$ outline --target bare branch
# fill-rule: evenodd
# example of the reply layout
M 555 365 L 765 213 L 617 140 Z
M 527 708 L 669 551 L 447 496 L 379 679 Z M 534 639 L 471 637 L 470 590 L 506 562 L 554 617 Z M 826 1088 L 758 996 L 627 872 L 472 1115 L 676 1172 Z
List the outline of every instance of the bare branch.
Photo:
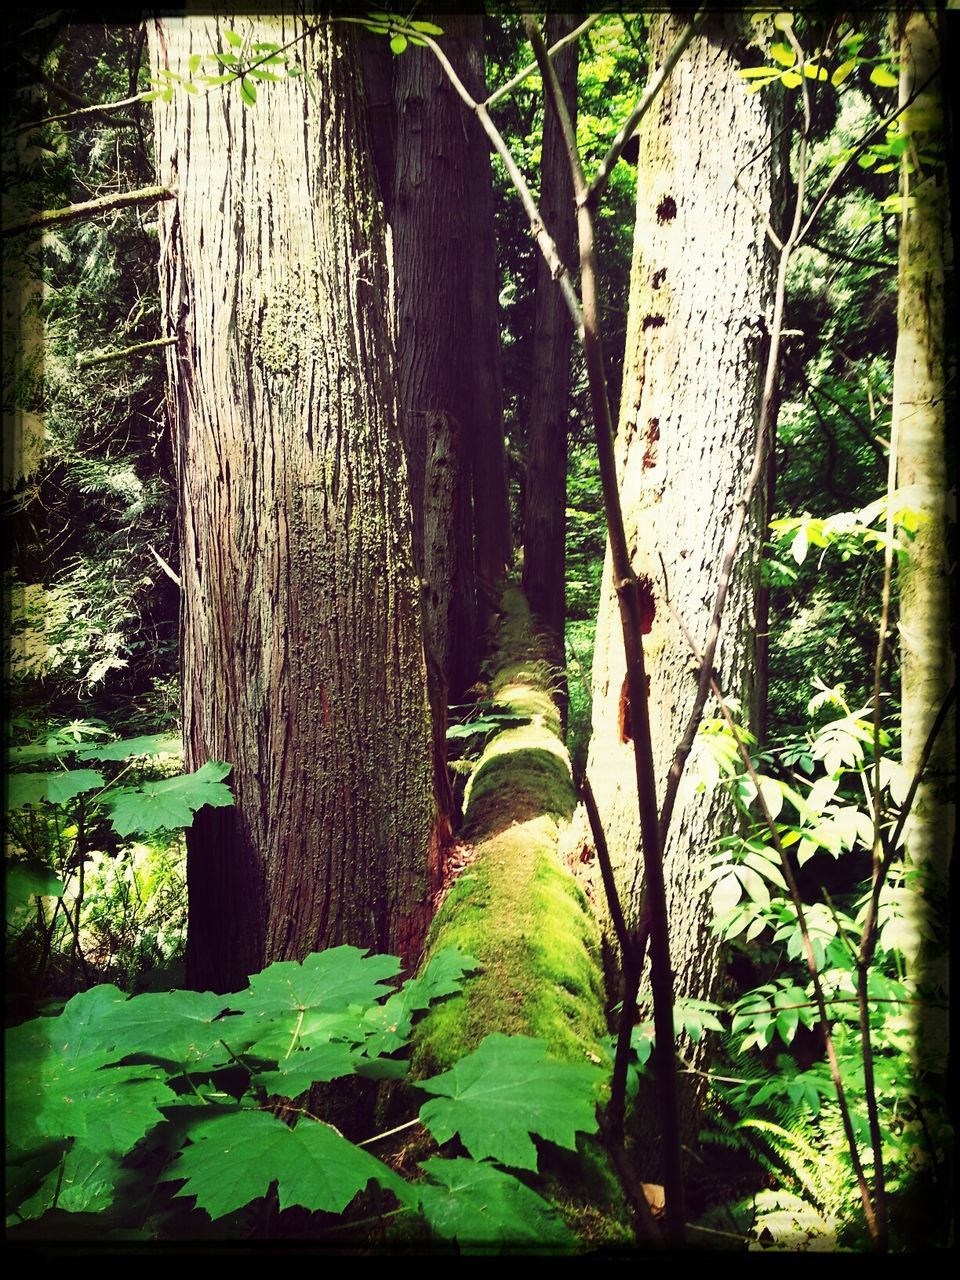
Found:
M 146 205 L 176 198 L 176 191 L 170 188 L 155 186 L 107 196 L 58 209 L 39 212 L 19 221 L 6 224 L 2 230 L 3 237 L 43 230 L 50 226 L 91 218 L 102 213 L 133 206 Z
M 684 29 L 667 54 L 662 65 L 651 77 L 639 102 L 617 134 L 610 149 L 604 158 L 589 189 L 588 198 L 595 207 L 601 198 L 608 184 L 612 172 L 621 155 L 626 144 L 636 131 L 643 118 L 669 79 L 674 67 L 694 36 L 706 20 L 707 9 L 702 7 Z
M 538 63 L 534 61 L 523 69 L 509 81 L 487 97 L 482 105 L 488 109 L 504 98 L 508 96 L 525 80 L 538 69 Z M 547 55 L 552 59 L 562 48 L 576 40 L 597 22 L 602 15 L 593 13 L 581 24 L 550 47 Z
M 77 357 L 77 369 L 84 369 L 125 358 L 131 355 L 176 344 L 179 340 L 176 336 L 144 341 L 121 349 L 117 349 L 84 357 Z

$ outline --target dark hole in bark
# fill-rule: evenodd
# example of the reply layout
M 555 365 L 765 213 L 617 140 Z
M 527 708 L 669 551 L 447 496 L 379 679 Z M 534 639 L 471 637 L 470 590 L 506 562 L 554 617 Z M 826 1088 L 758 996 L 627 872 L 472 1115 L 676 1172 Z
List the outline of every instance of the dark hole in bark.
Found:
M 618 719 L 620 743 L 627 743 L 632 741 L 632 731 L 630 713 L 630 706 L 627 682 L 627 678 L 625 675 L 620 694 Z
M 649 315 L 644 318 L 642 326 L 643 332 L 650 328 L 657 328 L 662 327 L 665 323 L 665 318 L 661 315 Z
M 659 289 L 664 281 L 667 273 L 665 268 L 660 268 L 653 274 L 652 285 L 654 289 Z
M 659 222 L 664 223 L 675 218 L 677 211 L 677 206 L 675 200 L 670 196 L 666 196 L 657 207 L 657 217 Z

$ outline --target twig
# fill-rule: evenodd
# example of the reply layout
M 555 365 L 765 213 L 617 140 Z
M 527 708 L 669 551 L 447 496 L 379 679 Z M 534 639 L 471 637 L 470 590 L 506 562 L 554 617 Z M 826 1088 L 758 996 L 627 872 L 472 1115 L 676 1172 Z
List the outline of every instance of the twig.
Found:
M 116 349 L 102 353 L 77 358 L 77 369 L 84 369 L 125 358 L 131 355 L 176 344 L 180 340 L 175 336 L 144 341 L 121 349 Z
M 399 1133 L 407 1130 L 420 1124 L 419 1118 L 403 1123 L 391 1129 L 370 1137 L 359 1142 L 355 1145 L 362 1147 L 378 1142 Z
M 582 341 L 583 316 L 580 304 L 566 268 L 559 256 L 555 243 L 547 230 L 527 184 L 502 136 L 490 117 L 485 104 L 476 102 L 463 84 L 443 50 L 430 36 L 417 33 L 438 59 L 456 91 L 466 105 L 477 117 L 504 164 L 513 184 L 519 195 L 530 224 L 531 232 L 538 244 L 562 293 L 574 323 L 575 330 Z
M 489 95 L 484 101 L 483 106 L 489 109 L 505 97 L 510 95 L 519 85 L 538 69 L 538 65 L 535 59 L 518 73 L 512 79 Z M 586 20 L 572 31 L 549 47 L 548 56 L 552 59 L 562 48 L 576 40 L 593 26 L 602 15 L 597 13 L 588 16 Z
M 148 94 L 155 91 L 149 89 L 127 98 L 111 102 L 82 106 L 67 112 L 53 115 L 18 125 L 13 132 L 22 132 L 50 124 L 81 117 L 108 114 L 116 110 L 143 102 Z
M 640 100 L 617 134 L 586 193 L 588 201 L 594 209 L 605 192 L 612 172 L 629 140 L 636 131 L 643 118 L 661 92 L 684 51 L 705 22 L 708 10 L 702 6 L 690 22 L 686 25 L 667 54 L 662 64 L 648 81 Z
M 173 581 L 178 588 L 182 589 L 182 582 L 180 577 L 160 555 L 152 544 L 148 544 L 148 548 L 154 557 L 162 571 Z
M 128 207 L 143 205 L 176 198 L 176 191 L 170 188 L 155 186 L 115 194 L 53 210 L 47 210 L 35 213 L 24 219 L 3 225 L 2 233 L 3 237 L 44 229 L 50 226 L 93 217 L 101 213 Z
M 876 135 L 887 128 L 900 116 L 935 78 L 939 72 L 935 72 L 917 87 L 897 108 L 876 125 L 863 134 L 844 164 L 835 169 L 828 180 L 810 215 L 796 238 L 797 246 L 805 239 L 834 187 L 843 178 Z M 788 35 L 792 35 L 792 31 L 788 31 Z M 806 90 L 806 80 L 803 86 Z

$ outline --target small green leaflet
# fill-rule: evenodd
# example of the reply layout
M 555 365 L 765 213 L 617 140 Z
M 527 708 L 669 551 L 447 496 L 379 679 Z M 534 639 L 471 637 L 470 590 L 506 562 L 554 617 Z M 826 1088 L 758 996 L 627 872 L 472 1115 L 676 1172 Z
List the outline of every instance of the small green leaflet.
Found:
M 422 1212 L 433 1231 L 439 1236 L 456 1240 L 462 1253 L 490 1253 L 514 1246 L 540 1246 L 544 1252 L 564 1252 L 575 1248 L 576 1239 L 548 1203 L 513 1176 L 488 1165 L 460 1158 L 448 1160 L 432 1157 L 421 1164 L 432 1181 L 418 1185 Z
M 899 82 L 897 76 L 887 68 L 881 65 L 876 65 L 870 73 L 870 82 L 880 87 L 888 87 L 892 88 L 897 87 Z
M 510 1167 L 537 1170 L 537 1155 L 531 1133 L 571 1150 L 576 1149 L 576 1134 L 597 1132 L 596 1091 L 603 1079 L 595 1066 L 550 1060 L 545 1042 L 527 1037 L 509 1037 L 499 1033 L 487 1036 L 478 1049 L 441 1075 L 417 1083 L 419 1088 L 439 1096 L 423 1105 L 419 1117 L 441 1145 L 457 1134 L 474 1159 L 492 1158 Z
M 312 1211 L 339 1213 L 372 1181 L 393 1192 L 402 1203 L 411 1203 L 413 1191 L 385 1164 L 352 1144 L 331 1127 L 319 1122 L 301 1123 L 293 1130 L 271 1113 L 239 1109 L 228 1115 L 199 1123 L 191 1132 L 192 1143 L 165 1172 L 164 1181 L 187 1179 L 176 1195 L 196 1197 L 197 1204 L 215 1220 L 265 1195 L 272 1184 L 277 1181 L 280 1210 L 297 1204 Z
M 139 788 L 114 791 L 107 797 L 113 827 L 119 835 L 147 834 L 164 829 L 176 829 L 190 826 L 195 812 L 204 806 L 221 807 L 234 804 L 230 790 L 222 781 L 231 771 L 231 764 L 210 761 L 193 773 L 143 785 Z
M 105 785 L 105 780 L 102 774 L 93 770 L 84 769 L 49 773 L 34 772 L 8 775 L 7 810 L 15 810 L 25 805 L 45 801 L 52 804 L 64 804 L 78 795 Z

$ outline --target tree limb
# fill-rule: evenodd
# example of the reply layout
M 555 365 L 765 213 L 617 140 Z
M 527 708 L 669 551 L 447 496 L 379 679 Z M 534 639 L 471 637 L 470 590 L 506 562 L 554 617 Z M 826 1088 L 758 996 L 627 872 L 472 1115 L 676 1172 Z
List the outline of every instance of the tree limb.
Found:
M 47 210 L 35 213 L 24 219 L 3 225 L 2 236 L 6 237 L 32 231 L 43 230 L 51 226 L 94 217 L 102 213 L 123 208 L 156 203 L 160 201 L 176 198 L 176 190 L 169 188 L 156 186 L 115 194 L 53 210 Z

